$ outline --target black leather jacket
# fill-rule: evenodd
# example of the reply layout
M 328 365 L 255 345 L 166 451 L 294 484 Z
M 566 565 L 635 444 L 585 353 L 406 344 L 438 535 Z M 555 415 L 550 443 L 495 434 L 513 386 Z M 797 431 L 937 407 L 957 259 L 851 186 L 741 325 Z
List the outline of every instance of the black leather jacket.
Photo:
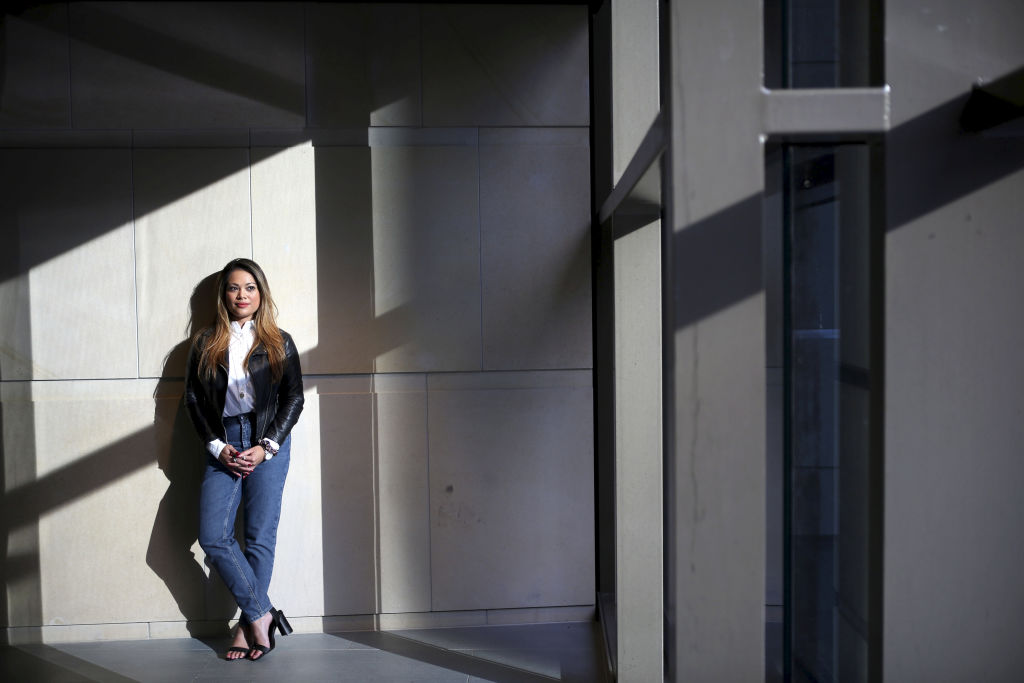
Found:
M 297 421 L 304 404 L 302 377 L 298 354 L 291 336 L 282 330 L 285 348 L 285 355 L 283 373 L 279 382 L 274 383 L 266 352 L 261 345 L 250 356 L 248 369 L 253 381 L 255 393 L 256 430 L 253 443 L 265 437 L 281 445 Z M 227 385 L 227 367 L 222 363 L 218 364 L 217 373 L 212 380 L 200 377 L 198 371 L 198 352 L 207 341 L 211 332 L 208 330 L 199 337 L 190 351 L 187 366 L 184 400 L 195 429 L 205 444 L 217 439 L 225 440 L 225 430 L 222 419 Z

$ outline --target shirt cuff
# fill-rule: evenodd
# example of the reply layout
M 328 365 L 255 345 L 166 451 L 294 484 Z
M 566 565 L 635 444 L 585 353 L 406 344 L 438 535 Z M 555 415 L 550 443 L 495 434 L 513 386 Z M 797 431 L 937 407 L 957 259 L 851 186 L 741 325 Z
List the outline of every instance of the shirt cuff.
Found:
M 207 444 L 207 449 L 213 457 L 218 458 L 220 454 L 223 449 L 227 444 L 223 441 L 219 439 L 215 439 Z
M 276 442 L 268 438 L 265 438 L 266 441 L 276 453 L 280 448 L 279 444 Z

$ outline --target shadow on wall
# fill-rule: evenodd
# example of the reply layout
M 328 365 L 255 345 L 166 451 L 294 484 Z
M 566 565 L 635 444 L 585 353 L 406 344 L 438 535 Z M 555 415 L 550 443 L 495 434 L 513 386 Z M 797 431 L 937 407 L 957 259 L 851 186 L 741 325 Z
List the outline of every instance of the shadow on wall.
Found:
M 121 476 L 150 465 L 153 452 L 166 453 L 157 463 L 170 481 L 154 523 L 147 554 L 148 565 L 163 579 L 189 622 L 208 614 L 221 615 L 221 597 L 229 607 L 230 599 L 217 581 L 211 581 L 190 550 L 195 540 L 198 488 L 203 458 L 194 456 L 199 447 L 172 378 L 181 376 L 188 344 L 185 339 L 169 351 L 156 392 L 153 426 L 118 441 L 33 481 L 10 485 L 1 507 L 6 542 L 11 532 L 36 524 L 41 516 L 105 486 Z M 890 229 L 896 229 L 912 219 L 1024 167 L 1024 139 L 993 138 L 960 132 L 957 121 L 966 99 L 966 94 L 897 128 L 888 136 Z M 676 235 L 673 256 L 677 276 L 676 322 L 681 326 L 692 324 L 761 289 L 759 238 L 753 231 L 762 198 L 753 196 Z M 292 84 L 278 81 L 270 94 L 238 81 L 237 64 L 218 54 L 202 52 L 203 60 L 177 58 L 196 47 L 149 31 L 146 38 L 157 50 L 147 53 L 142 43 L 112 34 L 100 24 L 84 23 L 74 39 L 140 61 L 185 78 L 281 106 L 292 100 Z M 356 302 L 342 302 L 320 312 L 321 325 L 345 322 L 337 331 L 322 326 L 321 337 L 343 347 L 347 330 L 361 330 L 367 360 L 403 344 L 416 323 L 408 308 L 394 308 L 378 317 L 367 299 Z M 83 221 L 57 239 L 39 240 L 29 250 L 0 249 L 0 279 L 7 281 L 116 227 Z M 317 245 L 327 245 L 341 226 L 353 225 L 350 206 L 328 207 L 337 185 L 331 153 L 317 149 Z M 203 166 L 186 175 L 159 179 L 162 193 L 137 209 L 150 212 L 242 168 L 227 164 L 222 168 Z M 342 497 L 326 487 L 348 474 L 346 457 L 323 460 L 324 539 L 336 539 L 355 524 L 345 521 Z M 363 290 L 347 287 L 345 278 L 354 276 L 348 261 L 340 267 L 329 249 L 317 249 L 319 288 L 344 294 Z M 7 585 L 39 574 L 39 555 L 9 546 L 1 570 Z M 340 553 L 324 558 L 325 600 L 340 603 L 344 593 L 345 558 Z M 358 149 L 366 158 L 348 168 L 356 168 L 350 187 L 372 197 L 369 150 Z M 339 251 L 371 268 L 358 278 L 374 282 L 372 234 L 366 233 L 358 252 Z M 209 276 L 196 285 L 192 298 L 192 326 L 211 317 L 201 308 L 214 299 L 199 292 L 212 284 Z M 18 238 L 16 217 L 3 215 L 4 238 Z M 9 467 L 33 467 L 34 450 L 15 464 L 2 455 Z M 358 113 L 363 126 L 371 113 L 388 104 L 377 102 Z M 414 255 L 427 235 L 413 234 L 409 254 Z M 28 313 L 22 312 L 16 324 L 27 330 Z M 345 372 L 371 372 L 369 362 Z M 354 315 L 343 322 L 336 315 L 339 308 Z M 360 221 L 373 221 L 362 203 Z M 406 93 L 398 90 L 391 102 L 404 101 Z M 81 203 L 86 207 L 95 197 L 84 197 Z M 20 445 L 32 445 L 30 433 Z M 700 289 L 713 281 L 716 289 Z M 341 606 L 327 613 L 344 613 Z
M 379 313 L 373 305 L 374 265 L 373 200 L 371 154 L 367 147 L 332 148 L 326 144 L 315 149 L 318 288 L 335 298 L 330 306 L 319 311 L 320 339 L 330 340 L 331 348 L 311 349 L 306 354 L 323 359 L 318 366 L 342 373 L 372 373 L 375 359 L 414 341 L 422 328 L 433 328 L 416 295 L 431 297 L 430 290 L 425 296 L 417 286 L 448 277 L 447 263 L 432 266 L 419 255 L 429 249 L 433 236 L 414 227 L 425 222 L 445 225 L 448 215 L 435 215 L 426 219 L 420 211 L 435 208 L 433 190 L 416 181 L 423 175 L 442 184 L 444 175 L 420 161 L 397 158 L 396 171 L 387 170 L 389 180 L 415 162 L 420 163 L 418 176 L 406 178 L 409 194 L 416 197 L 416 202 L 403 201 L 389 209 L 407 214 L 392 221 L 409 232 L 396 237 L 401 244 L 390 245 L 390 271 L 404 271 L 409 277 L 407 297 Z M 150 467 L 157 452 L 157 464 L 169 481 L 157 512 L 146 553 L 146 564 L 164 581 L 192 630 L 197 620 L 229 618 L 235 607 L 219 579 L 211 579 L 191 551 L 196 538 L 198 489 L 203 466 L 202 451 L 180 399 L 180 383 L 189 343 L 185 338 L 167 353 L 154 395 L 153 424 L 35 479 L 8 483 L 1 507 L 5 540 L 12 531 L 38 532 L 40 518 L 111 485 L 122 477 Z M 148 109 L 107 106 L 106 94 L 116 98 L 118 81 L 96 77 L 111 76 L 123 68 L 135 75 L 125 78 L 125 84 L 134 85 L 133 77 L 145 82 L 136 67 L 147 67 L 165 77 L 180 80 L 187 95 L 189 81 L 217 91 L 209 98 L 223 105 L 219 95 L 245 97 L 254 112 L 263 107 L 281 109 L 287 116 L 274 122 L 283 128 L 294 114 L 304 112 L 303 93 L 291 80 L 278 78 L 258 66 L 234 59 L 231 52 L 213 51 L 176 34 L 173 26 L 152 28 L 132 19 L 132 12 L 145 4 L 116 6 L 57 5 L 45 21 L 41 21 L 33 27 L 46 31 L 47 40 L 61 45 L 70 44 L 78 67 L 84 64 L 95 70 L 90 76 L 103 86 L 90 92 L 89 74 L 70 84 L 76 98 L 75 121 L 67 110 L 67 122 L 59 124 L 68 127 L 110 129 L 113 138 L 127 137 L 129 129 L 144 129 L 133 116 L 143 118 L 151 113 Z M 155 155 L 153 151 L 125 144 L 108 154 L 128 157 L 116 168 L 130 168 L 137 174 L 144 165 L 150 170 L 148 192 L 140 192 L 131 177 L 114 189 L 132 188 L 125 193 L 132 201 L 124 201 L 112 190 L 104 197 L 91 185 L 67 181 L 68 175 L 54 176 L 49 158 L 42 161 L 38 185 L 40 206 L 58 205 L 71 216 L 65 220 L 52 220 L 53 230 L 30 236 L 21 235 L 30 229 L 20 225 L 17 212 L 2 217 L 4 236 L 16 245 L 0 254 L 0 276 L 5 283 L 27 275 L 33 268 L 70 252 L 135 219 L 169 205 L 244 168 L 244 154 L 234 155 L 219 164 L 183 163 L 181 168 L 168 163 L 163 158 L 151 163 L 142 163 Z M 324 562 L 324 596 L 327 614 L 369 613 L 379 609 L 379 586 L 374 584 L 374 558 L 371 553 L 362 558 L 344 555 L 347 547 L 364 547 L 357 543 L 348 544 L 351 536 L 374 535 L 374 500 L 372 496 L 348 497 L 340 495 L 336 483 L 345 481 L 347 486 L 360 486 L 365 480 L 352 477 L 353 461 L 360 458 L 359 472 L 363 472 L 364 455 L 369 483 L 373 484 L 373 452 L 357 453 L 352 449 L 322 461 Z M 308 122 L 329 130 L 331 126 L 402 125 L 423 126 L 421 87 L 419 63 L 413 60 L 412 81 L 395 78 L 384 95 L 371 97 L 371 83 L 357 80 L 355 97 L 348 87 L 343 98 L 328 102 L 311 101 Z M 421 9 L 413 5 L 367 6 L 308 6 L 301 12 L 339 12 L 345 18 L 350 10 L 365 14 L 363 22 L 339 21 L 346 31 L 376 36 L 390 32 L 394 13 L 402 14 L 408 32 L 405 49 L 418 60 L 420 53 Z M 164 121 L 180 114 L 182 119 L 168 126 L 188 138 L 190 123 L 202 134 L 215 126 L 202 116 L 227 116 L 223 111 L 203 111 L 203 97 L 179 98 L 182 102 L 200 102 L 191 109 L 176 110 L 160 96 L 175 97 L 174 88 L 154 88 L 150 98 L 145 98 L 144 107 L 168 107 Z M 39 543 L 34 546 L 9 546 L 3 561 L 3 579 L 7 585 L 40 584 Z M 26 412 L 18 412 L 19 453 L 3 453 L 8 470 L 34 471 L 39 459 L 32 439 L 36 437 L 31 401 L 26 402 Z M 189 334 L 213 315 L 203 308 L 213 301 L 213 275 L 199 282 L 192 292 Z M 442 30 L 457 33 L 460 9 L 447 9 L 431 13 L 431 21 Z M 32 301 L 27 290 L 20 290 L 18 302 L 26 309 L 11 315 L 19 332 L 27 333 Z M 98 214 L 94 206 L 105 202 L 134 208 L 134 216 L 88 219 Z M 477 192 L 475 183 L 479 182 L 478 150 L 467 148 L 461 156 L 464 166 L 473 168 L 473 184 L 468 190 L 475 199 Z M 17 624 L 7 621 L 4 625 L 42 625 L 41 595 L 30 599 L 37 608 L 31 615 L 22 611 Z M 332 72 L 330 58 L 310 60 L 310 68 L 329 68 L 324 80 L 347 81 L 352 76 L 343 70 Z M 353 571 L 370 573 L 366 591 L 353 591 L 345 576 Z M 70 186 L 59 203 L 45 196 L 60 179 Z M 357 206 L 335 203 L 340 191 L 358 194 Z M 397 117 L 408 109 L 415 120 L 381 121 L 383 110 Z M 428 352 L 446 352 L 447 345 L 435 338 L 428 340 Z M 311 20 L 311 34 L 334 27 L 331 22 Z M 540 114 L 527 107 L 528 119 L 523 125 L 538 125 Z M 344 363 L 356 363 L 338 368 L 336 360 L 339 347 L 347 350 Z M 330 30 L 320 38 L 332 47 L 340 41 Z M 353 229 L 362 231 L 358 237 L 338 238 L 338 231 Z M 479 209 L 476 205 L 471 233 L 479 235 Z M 321 444 L 325 454 L 328 443 L 336 449 L 339 440 L 328 440 L 321 432 Z M 336 164 L 339 155 L 358 154 L 358 160 Z M 5 78 L 18 63 L 8 62 L 0 67 Z M 376 429 L 371 419 L 366 419 L 364 431 L 371 437 Z M 83 169 L 82 176 L 108 176 L 112 174 Z M 10 161 L 11 172 L 25 175 L 24 167 Z M 484 99 L 501 99 L 497 89 L 486 91 Z M 10 197 L 11 202 L 18 210 L 25 197 Z M 252 141 L 233 145 L 247 148 L 253 158 Z M 220 126 L 227 138 L 239 130 Z M 467 30 L 461 40 L 472 41 L 475 31 Z M 547 103 L 551 98 L 542 95 L 532 104 Z M 372 39 L 366 45 L 384 45 L 387 41 Z M 477 263 L 479 247 L 474 245 L 472 263 Z M 360 66 L 380 66 L 379 55 L 373 55 L 374 63 Z M 319 56 L 325 45 L 320 45 L 309 54 Z M 366 395 L 366 407 L 372 414 L 371 395 Z M 187 141 L 173 140 L 169 145 L 187 146 Z M 358 516 L 350 516 L 353 505 L 359 505 Z M 203 11 L 232 12 L 228 10 L 207 7 Z M 4 604 L 3 616 L 10 618 L 9 605 Z M 20 22 L 34 23 L 29 12 Z M 354 333 L 359 337 L 350 343 L 346 336 Z M 446 51 L 434 63 L 449 59 Z M 237 39 L 240 34 L 232 29 L 229 37 Z M 502 33 L 506 40 L 513 40 L 516 35 Z M 303 130 L 302 137 L 312 137 L 310 130 Z M 328 544 L 341 546 L 341 550 L 326 548 Z M 469 89 L 455 88 L 461 96 Z M 70 135 L 71 147 L 79 139 Z M 205 128 L 195 122 L 200 119 L 207 123 Z M 78 150 L 61 150 L 72 156 Z M 345 43 L 341 50 L 348 50 L 352 43 Z M 343 166 L 341 180 L 336 166 Z M 230 22 L 248 26 L 245 20 Z M 475 120 L 463 124 L 475 128 Z M 349 250 L 354 241 L 360 249 Z M 116 119 L 103 119 L 115 112 Z M 25 348 L 32 349 L 31 336 Z M 61 93 L 69 89 L 64 82 Z M 371 296 L 363 298 L 369 287 Z M 425 362 L 427 370 L 436 368 Z M 487 13 L 479 8 L 470 11 Z M 361 603 L 353 607 L 352 599 Z M 17 241 L 24 239 L 28 247 Z
M 0 573 L 5 589 L 0 596 L 2 625 L 35 627 L 43 624 L 38 524 L 42 517 L 106 487 L 119 478 L 149 467 L 154 457 L 170 483 L 156 513 L 145 562 L 167 585 L 189 627 L 209 632 L 210 623 L 199 626 L 193 622 L 213 617 L 224 630 L 236 607 L 219 578 L 210 578 L 191 550 L 197 538 L 198 494 L 205 459 L 181 399 L 180 378 L 183 374 L 189 346 L 188 337 L 168 351 L 154 395 L 153 424 L 42 476 L 23 481 L 3 476 L 7 472 L 33 472 L 37 466 L 33 402 L 27 399 L 14 417 L 8 414 L 7 429 L 17 422 L 17 453 L 0 444 L 0 492 L 0 530 L 5 544 Z M 300 114 L 304 109 L 303 86 L 181 38 L 96 7 L 58 5 L 39 7 L 27 3 L 24 8 L 6 8 L 1 26 L 10 23 L 12 32 L 28 26 L 36 47 L 71 40 L 75 50 L 94 49 L 154 68 L 157 72 L 215 88 L 217 92 L 253 99 L 252 108 L 269 107 Z M 65 212 L 44 219 L 46 225 L 26 225 L 24 218 L 26 198 L 7 195 L 2 203 L 2 232 L 8 248 L 0 250 L 0 282 L 18 282 L 18 305 L 4 311 L 4 318 L 31 350 L 29 271 L 100 237 L 132 218 L 90 220 L 112 197 L 95 193 L 95 184 L 70 182 L 60 185 Z M 133 190 L 134 218 L 155 211 L 244 168 L 248 161 L 245 154 L 220 164 L 192 164 L 182 173 L 169 173 L 163 165 L 151 185 L 157 191 L 140 198 Z M 201 280 L 193 289 L 188 336 L 212 319 L 216 273 Z M 54 173 L 47 155 L 32 183 L 27 207 L 45 206 L 50 187 L 68 174 Z M 7 96 L 18 93 L 16 79 L 9 78 L 30 61 L 21 57 L 0 63 L 0 85 Z M 232 9 L 221 8 L 222 19 L 236 25 L 239 18 Z M 131 128 L 130 123 L 105 121 L 103 128 Z M 32 358 L 17 358 L 31 376 Z M 110 176 L 105 170 L 83 169 L 87 175 Z M 25 173 L 15 160 L 8 164 L 12 173 Z M 207 112 L 193 109 L 188 112 L 203 118 Z M 122 115 L 139 115 L 129 106 Z M 248 29 L 259 21 L 239 22 Z M 131 15 L 130 5 L 120 7 Z
M 886 137 L 887 183 L 886 199 L 888 215 L 887 230 L 895 230 L 930 212 L 1000 180 L 1024 168 L 1024 136 L 1019 134 L 1001 135 L 998 127 L 989 131 L 969 132 L 964 130 L 962 119 L 972 95 L 967 92 L 895 128 Z
M 75 15 L 71 36 L 75 41 L 127 59 L 136 64 L 143 64 L 174 73 L 191 81 L 301 116 L 304 112 L 304 83 L 293 81 L 260 66 L 233 58 L 228 54 L 180 38 L 169 32 L 156 30 L 131 17 L 132 12 L 121 8 L 123 15 L 95 6 L 74 9 Z M 218 18 L 225 22 L 238 22 L 242 17 L 236 12 L 226 8 L 206 10 L 224 14 Z
M 1024 135 L 1001 135 L 998 129 L 991 132 L 967 132 L 961 126 L 961 117 L 971 93 L 965 93 L 893 129 L 885 139 L 887 166 L 886 190 L 887 230 L 893 231 L 930 212 L 1024 169 Z M 677 329 L 682 329 L 762 290 L 761 238 L 756 229 L 760 224 L 763 197 L 756 195 L 740 201 L 676 233 L 673 240 L 674 314 Z
M 108 485 L 114 479 L 151 465 L 154 449 L 158 454 L 157 465 L 167 476 L 169 484 L 156 515 L 146 557 L 147 565 L 164 580 L 194 635 L 221 635 L 227 633 L 228 621 L 235 613 L 234 602 L 220 580 L 208 575 L 191 551 L 197 537 L 199 485 L 205 461 L 182 400 L 179 381 L 170 379 L 183 375 L 191 335 L 213 317 L 216 277 L 216 272 L 204 278 L 195 288 L 190 301 L 191 317 L 187 338 L 174 346 L 167 356 L 163 373 L 154 393 L 154 420 L 151 428 L 141 430 L 35 480 L 5 493 L 1 508 L 5 536 L 34 525 L 46 514 Z M 22 585 L 32 580 L 38 585 L 40 568 L 38 556 L 7 554 L 3 575 L 7 586 Z M 10 626 L 41 624 L 41 614 L 22 615 L 21 623 L 10 624 L 11 615 L 4 613 Z
M 228 636 L 229 620 L 235 615 L 236 605 L 220 578 L 208 567 L 205 571 L 192 550 L 197 540 L 199 488 L 207 459 L 180 396 L 179 381 L 167 379 L 183 375 L 192 337 L 215 318 L 216 285 L 218 273 L 211 273 L 196 285 L 190 298 L 190 316 L 186 339 L 176 345 L 167 355 L 161 377 L 154 394 L 154 435 L 162 443 L 168 443 L 170 448 L 158 448 L 158 465 L 170 483 L 158 507 L 146 555 L 146 563 L 164 582 L 186 620 L 186 626 L 192 636 Z
M 316 270 L 317 304 L 318 338 L 325 342 L 307 353 L 306 367 L 353 373 L 373 373 L 374 354 L 365 337 L 378 324 L 374 317 L 372 291 L 366 287 L 374 278 L 371 154 L 370 149 L 314 147 Z M 347 548 L 373 547 L 374 507 L 367 504 L 365 492 L 373 490 L 372 446 L 365 431 L 352 426 L 354 420 L 369 427 L 373 415 L 368 396 L 319 396 L 320 426 L 319 433 L 322 543 L 323 609 L 325 615 L 368 614 L 377 612 L 375 557 L 370 553 L 346 553 Z M 332 452 L 341 444 L 346 444 L 345 452 Z
M 678 330 L 698 322 L 761 291 L 763 287 L 762 268 L 762 250 L 760 229 L 762 205 L 762 197 L 758 195 L 749 197 L 676 233 L 672 242 L 674 320 Z M 708 283 L 715 283 L 713 288 L 708 288 Z

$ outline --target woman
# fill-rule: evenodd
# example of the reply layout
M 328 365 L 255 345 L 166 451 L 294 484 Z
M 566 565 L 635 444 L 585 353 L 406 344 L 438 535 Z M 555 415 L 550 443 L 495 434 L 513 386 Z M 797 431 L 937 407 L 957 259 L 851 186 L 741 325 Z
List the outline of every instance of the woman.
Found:
M 263 270 L 252 260 L 238 257 L 227 264 L 218 276 L 216 318 L 211 326 L 195 334 L 189 356 L 184 397 L 196 431 L 206 445 L 209 454 L 200 493 L 200 545 L 235 598 L 242 615 L 226 659 L 259 661 L 275 647 L 275 630 L 287 636 L 292 630 L 283 613 L 273 607 L 267 595 L 272 573 L 283 489 L 289 465 L 291 431 L 303 408 L 303 388 L 299 358 L 292 337 L 277 327 L 275 306 Z M 233 534 L 240 499 L 245 507 L 245 549 L 243 553 Z

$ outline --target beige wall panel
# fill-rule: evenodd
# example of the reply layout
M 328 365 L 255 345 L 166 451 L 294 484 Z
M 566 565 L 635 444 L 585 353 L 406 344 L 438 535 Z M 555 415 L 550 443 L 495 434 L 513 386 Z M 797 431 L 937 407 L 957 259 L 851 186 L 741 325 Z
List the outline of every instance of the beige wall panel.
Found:
M 386 613 L 405 612 L 425 612 L 430 610 L 430 542 L 426 407 L 426 379 L 424 375 L 378 375 L 374 379 L 376 405 L 375 426 L 377 437 L 379 481 L 378 489 L 381 611 Z
M 367 147 L 315 147 L 313 151 L 314 181 L 309 188 L 314 192 L 315 232 L 313 239 L 315 257 L 303 263 L 299 258 L 291 261 L 292 277 L 301 278 L 303 287 L 311 287 L 315 304 L 312 321 L 317 327 L 314 344 L 308 340 L 297 340 L 301 348 L 309 349 L 303 358 L 305 373 L 367 373 L 372 371 L 375 354 L 373 308 L 373 232 L 370 151 Z M 300 310 L 308 310 L 307 303 Z
M 303 13 L 300 3 L 112 3 L 70 3 L 73 124 L 80 128 L 155 128 L 300 127 L 305 124 L 304 95 Z
M 423 45 L 423 125 L 430 126 L 510 125 L 515 126 L 585 126 L 589 124 L 589 37 L 587 12 L 584 6 L 431 5 L 422 7 Z
M 962 14 L 963 6 L 955 0 L 889 0 L 885 3 L 886 25 L 886 82 L 891 88 L 891 120 L 894 127 L 913 119 L 921 113 L 966 94 L 975 83 L 988 83 L 1020 68 L 1024 55 L 1024 45 L 1019 38 L 1023 7 L 1015 0 L 986 0 L 973 4 L 969 17 Z
M 428 391 L 502 390 L 555 388 L 579 388 L 590 389 L 592 385 L 592 372 L 583 370 L 554 370 L 556 371 L 533 372 L 512 371 L 477 373 L 453 373 L 433 374 L 428 376 Z
M 700 632 L 702 615 L 714 613 L 730 616 L 729 623 L 715 624 L 716 631 L 723 630 L 743 644 L 746 655 L 738 660 L 704 659 L 694 663 L 705 680 L 715 680 L 718 671 L 737 672 L 741 670 L 763 672 L 765 573 L 765 413 L 766 375 L 763 363 L 763 297 L 755 296 L 676 333 L 676 359 L 686 359 L 677 378 L 677 405 L 688 406 L 690 412 L 677 411 L 677 448 L 685 457 L 678 468 L 679 515 L 687 525 L 678 545 L 687 563 L 679 565 L 679 581 L 688 575 L 706 586 L 705 593 L 686 592 L 685 628 L 687 633 Z M 724 630 L 743 627 L 741 633 Z M 677 640 L 677 648 L 687 641 Z
M 672 254 L 674 349 L 673 499 L 667 501 L 675 528 L 667 546 L 672 573 L 666 585 L 667 609 L 674 614 L 674 633 L 666 645 L 669 668 L 680 681 L 761 680 L 765 672 L 766 349 L 761 236 L 765 163 L 758 98 L 763 73 L 762 4 L 736 0 L 711 3 L 676 3 L 670 4 L 672 45 L 671 140 L 673 225 Z
M 612 17 L 611 58 L 613 99 L 611 126 L 614 182 L 618 184 L 624 170 L 635 153 L 660 109 L 659 44 L 659 0 L 632 0 L 610 4 Z
M 5 54 L 3 66 L 4 87 L 0 95 L 0 128 L 68 127 L 70 122 L 69 77 L 69 54 L 67 36 L 67 14 L 65 5 L 56 3 L 39 7 L 29 7 L 16 14 L 5 14 L 3 25 L 3 41 Z
M 488 611 L 474 611 L 439 612 L 417 613 L 385 614 L 380 615 L 379 623 L 382 630 L 395 631 L 410 629 L 443 628 L 455 628 L 469 626 L 482 626 L 487 624 Z
M 377 611 L 375 488 L 372 417 L 372 398 L 367 381 L 364 389 L 346 381 L 340 386 L 336 382 L 319 388 L 323 543 L 324 613 L 328 615 L 366 614 Z
M 137 357 L 134 265 L 131 220 L 131 160 L 127 150 L 11 150 L 0 155 L 0 184 L 3 188 L 0 224 L 4 243 L 0 287 L 0 375 L 3 379 L 131 377 L 138 375 Z
M 321 431 L 321 414 L 316 388 L 307 381 L 304 408 L 299 420 L 291 433 L 291 450 L 289 471 L 284 492 L 274 571 L 269 594 L 274 605 L 290 617 L 324 615 L 324 556 L 328 549 L 323 532 L 325 507 L 322 498 Z
M 253 258 L 260 264 L 267 276 L 274 299 L 279 311 L 278 324 L 291 334 L 304 360 L 303 371 L 310 374 L 309 352 L 318 346 L 318 313 L 315 154 L 310 143 L 290 148 L 260 148 L 252 150 L 251 185 Z
M 1021 265 L 1024 243 L 1018 218 L 1024 211 L 1024 172 L 1017 172 L 890 233 L 886 245 L 887 270 L 885 536 L 885 680 L 967 680 L 983 670 L 989 680 L 1014 680 L 1024 666 L 1018 638 L 1024 631 L 1024 586 L 1019 579 L 1024 553 L 1018 539 L 1024 520 L 1018 483 L 1024 475 L 1019 446 L 1024 440 L 1024 423 L 1021 419 L 1020 381 L 1024 374 L 1024 326 L 1014 316 L 1024 284 Z M 962 629 L 964 622 L 986 624 L 984 629 Z
M 491 373 L 480 375 L 428 378 L 428 421 L 430 468 L 432 609 L 454 610 L 592 604 L 594 597 L 592 390 L 576 377 L 558 386 L 545 386 L 544 373 Z
M 1024 476 L 1020 445 L 1024 440 L 1020 395 L 1024 327 L 1019 318 L 1024 236 L 1019 225 L 1024 206 L 1024 139 L 991 133 L 963 134 L 957 122 L 971 87 L 1019 70 L 1024 61 L 1024 43 L 1020 39 L 1024 6 L 1012 0 L 974 2 L 968 15 L 953 0 L 886 2 L 886 82 L 891 85 L 893 129 L 886 139 L 887 216 L 889 221 L 885 244 L 885 484 L 883 660 L 885 681 L 1017 680 L 1024 669 L 1024 650 L 1019 646 L 1024 627 L 1024 586 L 1019 577 L 1024 555 L 1019 538 L 1024 519 L 1019 483 Z
M 244 149 L 146 149 L 134 151 L 134 182 L 136 221 L 136 257 L 139 322 L 140 371 L 143 376 L 183 376 L 190 316 L 194 314 L 200 327 L 208 324 L 214 310 L 210 293 L 216 296 L 213 280 L 203 280 L 214 275 L 232 258 L 251 255 L 249 152 Z M 198 295 L 192 302 L 193 293 L 201 283 Z
M 478 213 L 477 149 L 465 144 L 434 146 L 431 139 L 413 139 L 426 145 L 406 145 L 404 139 L 382 139 L 372 149 L 373 224 L 374 338 L 377 372 L 401 372 L 479 370 L 481 365 L 480 308 L 480 251 Z
M 488 625 L 505 625 L 539 623 L 574 622 L 596 622 L 596 610 L 594 604 L 589 605 L 567 606 L 540 608 L 516 608 L 501 610 L 488 610 L 486 613 Z
M 29 277 L 29 296 L 31 303 L 31 353 L 34 379 L 114 377 L 136 376 L 138 355 L 136 325 L 134 268 L 132 263 L 133 237 L 130 226 L 120 226 L 33 269 Z
M 662 680 L 663 616 L 662 480 L 661 223 L 657 221 L 616 240 L 614 248 L 615 330 L 615 502 L 617 671 L 620 682 Z
M 590 193 L 589 131 L 581 129 L 483 129 L 480 133 L 480 195 L 483 296 L 483 365 L 485 370 L 581 368 L 592 367 Z
M 32 385 L 36 477 L 29 489 L 18 493 L 22 516 L 39 520 L 39 567 L 42 591 L 41 624 L 110 623 L 182 618 L 178 603 L 149 562 L 154 539 L 160 536 L 158 510 L 168 482 L 159 468 L 169 447 L 165 417 L 156 411 L 153 397 L 155 381 L 41 383 Z M 175 550 L 188 553 L 188 541 Z M 185 598 L 195 605 L 195 595 Z
M 420 85 L 420 9 L 414 4 L 311 4 L 306 5 L 309 126 L 319 127 L 421 126 Z

